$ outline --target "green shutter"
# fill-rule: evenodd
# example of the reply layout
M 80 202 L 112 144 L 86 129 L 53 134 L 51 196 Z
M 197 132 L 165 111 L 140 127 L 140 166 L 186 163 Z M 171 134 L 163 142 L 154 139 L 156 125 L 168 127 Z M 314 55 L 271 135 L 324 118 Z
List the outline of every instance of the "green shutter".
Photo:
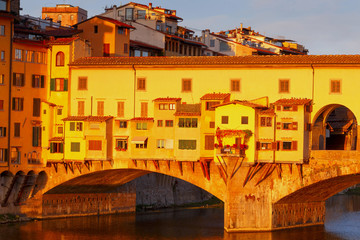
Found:
M 34 89 L 35 85 L 35 75 L 32 75 L 32 86 Z
M 70 131 L 75 131 L 75 122 L 70 122 Z
M 32 146 L 36 146 L 36 130 L 34 126 L 32 129 Z
M 43 75 L 41 75 L 41 88 L 44 88 L 45 84 L 45 76 Z
M 50 89 L 51 91 L 55 91 L 55 80 L 53 77 L 50 81 Z
M 55 144 L 51 143 L 50 144 L 50 153 L 53 153 L 54 151 L 54 146 L 53 145 Z
M 68 79 L 64 79 L 64 91 L 68 91 Z
M 64 143 L 60 143 L 60 153 L 63 153 L 63 147 Z
M 24 74 L 21 74 L 21 86 L 25 86 L 25 78 Z

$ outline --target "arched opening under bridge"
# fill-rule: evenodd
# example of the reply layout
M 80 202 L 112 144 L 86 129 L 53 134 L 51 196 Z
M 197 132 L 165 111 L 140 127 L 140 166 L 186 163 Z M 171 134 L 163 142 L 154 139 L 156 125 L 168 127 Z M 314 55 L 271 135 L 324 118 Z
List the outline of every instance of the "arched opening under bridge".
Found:
M 355 116 L 353 112 L 348 108 L 342 105 L 336 104 L 332 104 L 324 107 L 315 115 L 313 127 L 312 132 L 312 150 L 356 150 L 357 138 L 357 121 Z

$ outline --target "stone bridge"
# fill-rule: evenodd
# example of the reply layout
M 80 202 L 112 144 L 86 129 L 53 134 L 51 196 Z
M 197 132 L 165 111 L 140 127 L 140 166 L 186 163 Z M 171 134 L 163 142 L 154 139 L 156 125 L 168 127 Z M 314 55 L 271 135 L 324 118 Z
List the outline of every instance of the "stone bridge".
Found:
M 264 231 L 295 227 L 315 225 L 324 223 L 325 207 L 325 200 L 337 193 L 360 182 L 360 155 L 357 151 L 313 150 L 308 163 L 302 164 L 289 164 L 259 163 L 252 166 L 241 166 L 241 160 L 234 158 L 225 158 L 226 163 L 223 167 L 212 162 L 184 162 L 149 160 L 124 160 L 113 162 L 96 162 L 84 164 L 72 162 L 64 164 L 49 164 L 39 172 L 19 170 L 17 172 L 3 171 L 1 175 L 2 212 L 9 211 L 23 213 L 33 217 L 42 217 L 43 195 L 51 189 L 60 188 L 76 191 L 79 186 L 86 188 L 90 192 L 96 189 L 122 185 L 140 176 L 153 172 L 169 175 L 189 182 L 207 191 L 225 202 L 225 218 L 224 227 L 228 232 L 243 231 Z

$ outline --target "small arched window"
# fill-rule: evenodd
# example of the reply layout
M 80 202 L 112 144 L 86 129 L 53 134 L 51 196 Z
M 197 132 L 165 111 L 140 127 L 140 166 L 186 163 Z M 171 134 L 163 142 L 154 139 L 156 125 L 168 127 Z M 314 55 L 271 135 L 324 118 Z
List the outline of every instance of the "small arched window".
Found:
M 63 52 L 58 52 L 56 55 L 56 66 L 64 66 L 64 57 L 65 57 Z
M 58 21 L 62 21 L 62 15 L 58 15 Z

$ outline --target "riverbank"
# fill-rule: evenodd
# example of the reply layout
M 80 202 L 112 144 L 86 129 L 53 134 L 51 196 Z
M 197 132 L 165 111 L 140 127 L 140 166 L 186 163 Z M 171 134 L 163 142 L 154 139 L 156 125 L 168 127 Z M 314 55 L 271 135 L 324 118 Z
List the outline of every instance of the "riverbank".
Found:
M 12 214 L 0 214 L 0 224 L 15 223 L 20 222 L 24 222 L 33 221 L 34 219 L 25 216 L 21 216 Z

